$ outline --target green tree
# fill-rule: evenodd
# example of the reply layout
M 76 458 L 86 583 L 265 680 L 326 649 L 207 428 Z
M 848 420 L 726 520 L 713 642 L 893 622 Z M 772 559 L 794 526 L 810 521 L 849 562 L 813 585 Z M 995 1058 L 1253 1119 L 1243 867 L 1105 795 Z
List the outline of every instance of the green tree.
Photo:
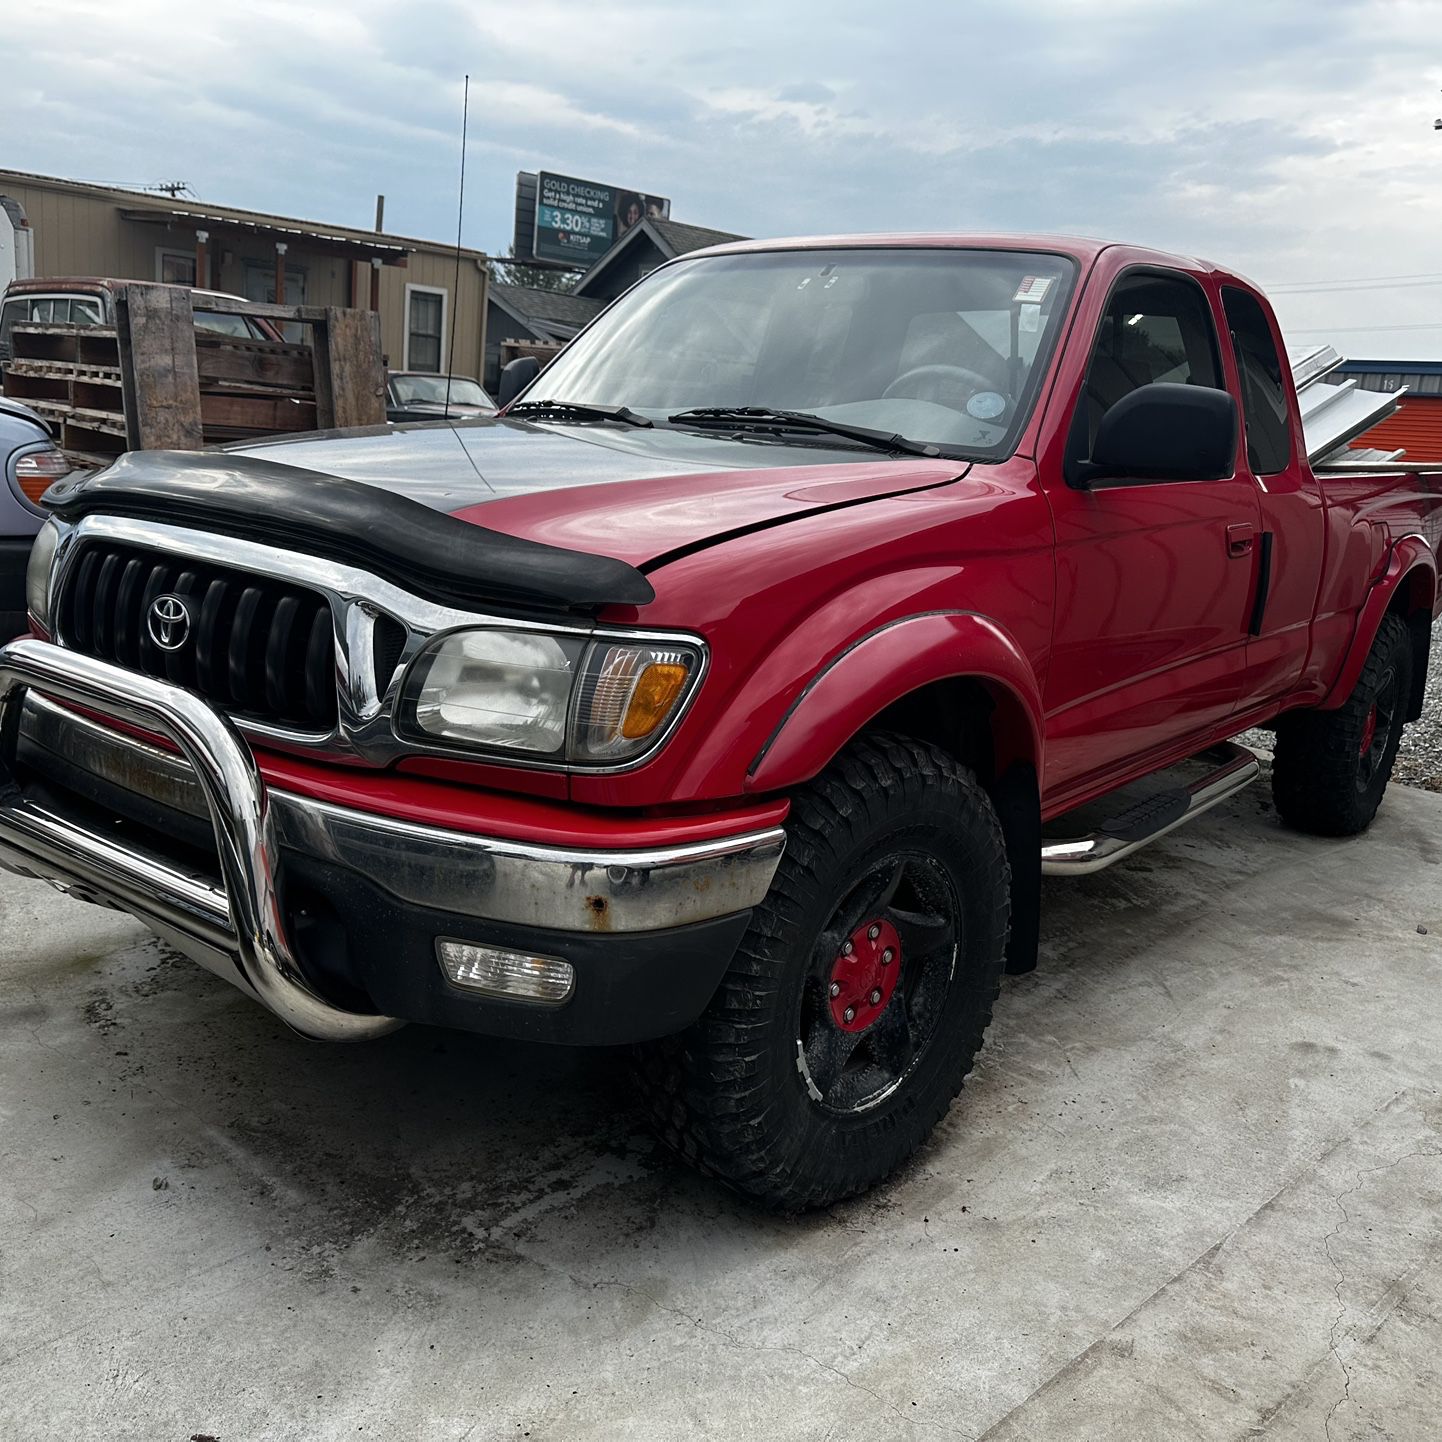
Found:
M 517 260 L 513 244 L 508 246 L 504 257 L 492 257 L 488 263 L 491 280 L 497 283 L 521 286 L 561 293 L 571 293 L 582 272 L 559 269 L 549 265 Z

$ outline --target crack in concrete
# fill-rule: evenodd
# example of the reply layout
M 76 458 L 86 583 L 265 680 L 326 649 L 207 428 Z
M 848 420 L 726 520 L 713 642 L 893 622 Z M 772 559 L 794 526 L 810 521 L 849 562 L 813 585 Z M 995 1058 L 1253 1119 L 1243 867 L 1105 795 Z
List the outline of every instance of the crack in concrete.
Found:
M 1323 1240 L 1323 1247 L 1336 1275 L 1334 1289 L 1337 1311 L 1330 1328 L 1328 1343 L 1330 1353 L 1343 1373 L 1343 1391 L 1330 1407 L 1324 1420 L 1324 1432 L 1327 1442 L 1331 1442 L 1333 1418 L 1340 1408 L 1351 1401 L 1352 1371 L 1337 1345 L 1338 1332 L 1346 1319 L 1349 1307 L 1342 1297 L 1342 1289 L 1346 1280 L 1344 1271 L 1333 1250 L 1333 1242 L 1352 1219 L 1344 1200 L 1361 1190 L 1367 1177 L 1380 1173 L 1390 1172 L 1407 1160 L 1421 1156 L 1434 1158 L 1442 1157 L 1442 1150 L 1415 1148 L 1382 1165 L 1359 1169 L 1352 1184 L 1331 1199 L 1341 1214 L 1341 1218 Z

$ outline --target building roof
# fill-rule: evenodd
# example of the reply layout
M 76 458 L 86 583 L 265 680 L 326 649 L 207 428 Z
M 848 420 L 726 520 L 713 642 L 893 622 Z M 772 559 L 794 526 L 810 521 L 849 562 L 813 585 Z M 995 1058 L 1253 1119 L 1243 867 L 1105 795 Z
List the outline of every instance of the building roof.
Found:
M 154 212 L 154 220 L 194 226 L 220 228 L 226 225 L 289 233 L 289 238 L 304 236 L 307 240 L 372 249 L 379 256 L 418 250 L 455 253 L 454 242 L 426 240 L 363 228 L 312 221 L 207 202 L 178 200 L 169 196 L 21 171 L 0 169 L 0 191 L 8 184 L 55 190 L 109 200 L 130 213 L 129 219 L 149 219 L 135 212 Z M 487 259 L 486 253 L 463 247 L 461 253 L 481 263 Z
M 1341 363 L 1341 368 L 1354 373 L 1368 372 L 1378 373 L 1416 372 L 1442 375 L 1442 360 L 1384 360 L 1353 358 L 1348 358 Z
M 313 250 L 317 248 L 351 257 L 378 258 L 387 263 L 401 263 L 416 247 L 386 240 L 379 234 L 361 237 L 339 232 L 333 227 L 309 228 L 302 222 L 257 219 L 229 213 L 145 206 L 122 208 L 121 213 L 129 221 L 181 226 L 212 233 L 241 232 L 287 243 L 297 239 Z
M 550 291 L 546 289 L 493 282 L 490 291 L 490 299 L 527 328 L 560 331 L 567 336 L 581 330 L 600 310 L 605 302 L 567 292 Z
M 742 235 L 709 228 L 685 224 L 669 220 L 654 219 L 646 222 L 665 243 L 670 252 L 670 258 L 710 246 L 749 239 Z
M 1337 367 L 1337 373 L 1355 378 L 1362 389 L 1391 392 L 1406 389 L 1411 395 L 1442 396 L 1442 361 L 1401 360 L 1395 361 L 1349 359 Z
M 737 234 L 666 220 L 646 218 L 626 232 L 585 274 L 577 285 L 577 293 L 584 295 L 592 289 L 597 281 L 618 259 L 644 243 L 648 244 L 665 260 L 708 247 L 748 239 Z

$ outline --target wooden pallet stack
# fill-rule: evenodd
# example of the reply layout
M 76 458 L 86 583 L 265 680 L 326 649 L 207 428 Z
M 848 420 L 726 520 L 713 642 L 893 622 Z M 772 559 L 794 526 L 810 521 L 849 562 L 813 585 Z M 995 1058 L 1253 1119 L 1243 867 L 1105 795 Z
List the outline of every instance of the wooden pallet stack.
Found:
M 328 427 L 379 424 L 386 418 L 378 317 L 370 311 L 314 307 L 259 306 L 207 298 L 207 312 L 260 316 L 273 323 L 303 327 L 308 344 L 197 331 L 188 291 L 136 283 L 118 296 L 116 327 L 20 324 L 12 329 L 12 357 L 3 371 L 3 393 L 32 407 L 54 425 L 60 445 L 79 461 L 99 461 L 128 449 L 198 449 L 202 444 Z
M 113 454 L 126 449 L 126 430 L 117 332 L 112 328 L 60 325 L 18 324 L 12 330 L 12 356 L 4 370 L 4 394 L 27 405 L 51 422 L 63 449 L 80 454 Z
M 197 331 L 195 337 L 202 431 L 205 442 L 269 433 L 312 430 L 318 422 L 310 346 L 223 337 Z

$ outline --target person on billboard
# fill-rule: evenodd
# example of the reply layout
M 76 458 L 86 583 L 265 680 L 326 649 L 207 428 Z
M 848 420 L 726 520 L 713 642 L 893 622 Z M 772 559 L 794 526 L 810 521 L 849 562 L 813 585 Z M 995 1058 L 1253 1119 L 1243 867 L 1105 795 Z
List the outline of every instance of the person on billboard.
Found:
M 663 220 L 668 218 L 668 202 L 663 198 L 649 195 L 645 200 L 645 215 L 647 219 L 656 220 Z
M 640 222 L 645 213 L 642 197 L 638 193 L 626 191 L 619 194 L 616 207 L 617 225 L 617 236 L 623 235 Z

